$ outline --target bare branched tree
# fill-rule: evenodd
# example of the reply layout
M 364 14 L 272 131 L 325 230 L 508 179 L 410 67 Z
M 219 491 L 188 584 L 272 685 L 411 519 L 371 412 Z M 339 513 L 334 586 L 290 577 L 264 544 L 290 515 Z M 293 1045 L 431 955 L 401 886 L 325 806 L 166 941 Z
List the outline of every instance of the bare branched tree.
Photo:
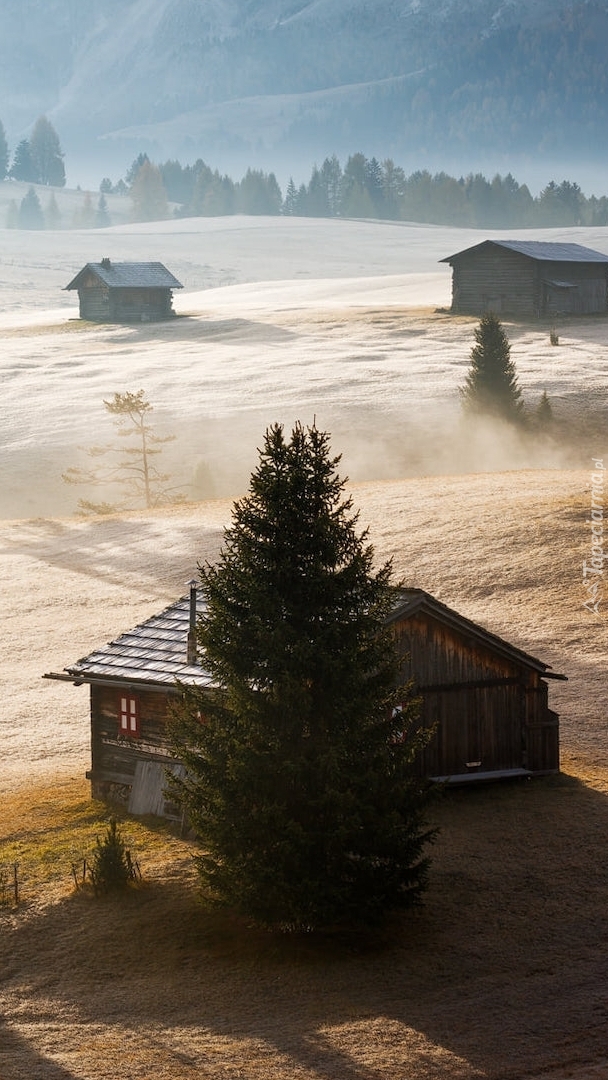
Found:
M 143 390 L 136 392 L 115 393 L 111 399 L 103 402 L 108 413 L 112 416 L 119 435 L 126 443 L 90 447 L 87 451 L 88 457 L 100 463 L 88 469 L 71 467 L 61 477 L 67 484 L 97 486 L 119 486 L 124 496 L 117 502 L 96 502 L 81 498 L 77 506 L 83 514 L 107 514 L 120 510 L 135 509 L 142 506 L 148 509 L 184 501 L 186 497 L 170 484 L 171 476 L 159 470 L 153 459 L 162 452 L 163 445 L 174 440 L 174 435 L 161 437 L 155 434 L 149 422 L 149 417 L 153 409 Z

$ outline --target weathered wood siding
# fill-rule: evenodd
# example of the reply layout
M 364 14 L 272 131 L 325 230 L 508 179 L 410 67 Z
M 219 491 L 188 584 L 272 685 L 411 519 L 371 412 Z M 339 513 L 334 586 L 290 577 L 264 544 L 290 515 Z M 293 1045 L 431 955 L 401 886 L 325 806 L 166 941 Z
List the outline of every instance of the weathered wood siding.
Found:
M 540 299 L 534 261 L 516 252 L 488 245 L 480 250 L 464 253 L 454 260 L 452 286 L 452 312 L 480 315 L 490 311 L 497 315 L 516 314 L 525 317 L 532 317 L 538 314 Z
M 452 311 L 456 313 L 480 315 L 490 311 L 499 316 L 508 315 L 530 318 L 563 314 L 593 314 L 608 311 L 608 280 L 605 266 L 601 264 L 571 262 L 537 261 L 518 252 L 488 244 L 472 251 L 463 253 L 453 260 L 452 297 Z
M 109 290 L 103 285 L 96 284 L 84 289 L 79 290 L 79 311 L 81 319 L 97 322 L 106 322 L 111 321 L 110 316 L 110 303 Z
M 101 284 L 96 277 L 90 274 L 90 280 L 85 281 L 78 290 L 80 317 L 89 321 L 127 323 L 165 320 L 173 316 L 171 289 L 141 289 L 135 288 L 111 289 Z
M 91 769 L 89 773 L 93 797 L 127 807 L 131 798 L 137 770 L 142 762 L 158 763 L 168 767 L 175 763 L 168 749 L 166 726 L 168 717 L 170 696 L 161 692 L 137 692 L 131 696 L 137 697 L 139 703 L 140 735 L 134 739 L 121 735 L 119 720 L 119 700 L 126 692 L 114 687 L 91 685 Z M 166 816 L 173 816 L 169 804 L 166 809 Z
M 170 289 L 136 288 L 112 289 L 110 299 L 112 320 L 118 322 L 137 322 L 160 321 L 171 317 L 173 313 L 172 306 L 172 295 Z
M 446 777 L 522 769 L 534 772 L 550 772 L 559 770 L 558 717 L 547 708 L 547 687 L 537 671 L 520 665 L 425 614 L 421 613 L 396 624 L 395 629 L 399 651 L 407 654 L 402 664 L 401 676 L 404 681 L 413 678 L 416 691 L 422 698 L 420 725 L 435 729 L 435 734 L 420 756 L 416 767 L 420 775 Z
M 604 266 L 592 264 L 575 264 L 545 263 L 539 267 L 541 304 L 540 314 L 545 315 L 572 314 L 597 314 L 608 311 L 608 300 L 606 270 Z M 565 287 L 554 283 L 565 283 L 575 287 Z

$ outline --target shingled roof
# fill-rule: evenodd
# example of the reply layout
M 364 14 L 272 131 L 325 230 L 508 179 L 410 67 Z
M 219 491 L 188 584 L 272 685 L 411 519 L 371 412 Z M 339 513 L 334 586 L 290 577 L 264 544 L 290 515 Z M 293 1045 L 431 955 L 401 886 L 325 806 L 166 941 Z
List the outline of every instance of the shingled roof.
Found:
M 129 631 L 66 668 L 66 676 L 75 682 L 98 683 L 115 682 L 163 687 L 175 686 L 177 682 L 202 688 L 212 684 L 211 676 L 202 666 L 187 664 L 187 644 L 190 601 L 189 597 L 184 597 Z M 197 597 L 197 615 L 204 609 L 204 602 Z
M 201 665 L 187 664 L 187 638 L 189 629 L 190 597 L 184 597 L 129 631 L 64 669 L 66 674 L 47 676 L 82 683 L 126 683 L 130 685 L 144 684 L 151 688 L 170 688 L 179 683 L 205 688 L 213 685 L 212 675 Z M 396 622 L 422 611 L 515 662 L 538 671 L 545 678 L 566 678 L 549 670 L 547 665 L 469 620 L 421 589 L 400 589 L 389 622 Z M 205 607 L 203 599 L 197 595 L 197 614 L 201 614 Z
M 78 289 L 84 278 L 88 273 L 92 273 L 105 285 L 110 289 L 127 288 L 165 288 L 174 289 L 183 288 L 182 284 L 171 274 L 161 262 L 113 262 L 109 259 L 104 259 L 100 262 L 89 262 L 65 288 L 66 291 Z
M 581 263 L 598 263 L 608 264 L 608 256 L 578 244 L 537 241 L 503 240 L 488 240 L 440 260 L 440 262 L 449 263 L 458 258 L 489 245 L 508 249 L 540 262 Z

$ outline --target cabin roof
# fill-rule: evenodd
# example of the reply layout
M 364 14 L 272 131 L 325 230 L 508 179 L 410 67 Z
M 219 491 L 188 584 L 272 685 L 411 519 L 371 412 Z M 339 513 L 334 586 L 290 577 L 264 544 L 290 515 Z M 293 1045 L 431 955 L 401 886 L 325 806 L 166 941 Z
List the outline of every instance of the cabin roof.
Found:
M 422 589 L 400 589 L 398 598 L 392 613 L 388 618 L 388 623 L 396 623 L 407 619 L 422 612 L 485 646 L 494 652 L 521 665 L 537 671 L 546 678 L 563 679 L 567 677 L 553 672 L 547 664 L 513 645 L 452 609 Z
M 143 683 L 171 687 L 177 682 L 191 686 L 206 687 L 212 684 L 211 676 L 202 666 L 187 664 L 187 640 L 189 628 L 190 597 L 183 597 L 146 621 L 66 668 L 67 676 L 76 682 L 100 683 L 113 682 L 134 684 Z M 204 602 L 197 596 L 197 615 L 204 611 Z
M 468 255 L 489 245 L 513 251 L 539 262 L 584 263 L 591 263 L 608 264 L 608 256 L 592 249 L 573 243 L 563 243 L 539 241 L 499 240 L 486 240 L 481 243 L 444 258 L 439 262 L 450 263 L 464 255 Z
M 78 289 L 82 281 L 87 273 L 92 273 L 105 285 L 110 289 L 127 288 L 167 288 L 172 289 L 183 288 L 182 284 L 167 269 L 161 262 L 115 262 L 105 259 L 100 262 L 88 262 L 66 287 L 65 291 Z
M 212 677 L 202 664 L 191 665 L 187 664 L 187 639 L 189 628 L 190 598 L 183 597 L 136 627 L 64 669 L 65 674 L 48 676 L 78 683 L 144 684 L 155 688 L 172 687 L 177 683 L 203 688 L 215 685 Z M 550 671 L 549 666 L 474 623 L 420 589 L 400 589 L 389 623 L 398 622 L 424 612 L 516 663 L 540 672 L 545 678 L 566 678 Z M 204 599 L 197 595 L 197 615 L 205 610 Z

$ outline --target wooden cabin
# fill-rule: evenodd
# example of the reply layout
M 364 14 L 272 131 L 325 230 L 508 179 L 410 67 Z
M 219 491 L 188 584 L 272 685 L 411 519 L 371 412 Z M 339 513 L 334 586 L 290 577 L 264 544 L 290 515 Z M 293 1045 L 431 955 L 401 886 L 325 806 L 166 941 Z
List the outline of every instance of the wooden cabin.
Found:
M 481 315 L 488 312 L 525 318 L 548 318 L 560 315 L 582 315 L 606 313 L 608 309 L 608 256 L 577 244 L 511 240 L 487 240 L 479 244 L 440 260 L 452 266 L 452 313 Z
M 421 724 L 436 729 L 416 766 L 419 774 L 454 784 L 559 771 L 559 731 L 557 714 L 548 708 L 546 678 L 559 678 L 546 665 L 471 622 L 421 590 L 400 590 L 391 621 L 399 654 L 408 653 L 402 669 L 403 680 L 413 678 L 416 691 L 422 698 Z M 179 815 L 166 799 L 166 769 L 182 769 L 169 752 L 166 729 L 171 703 L 180 692 L 178 683 L 205 689 L 212 686 L 212 678 L 197 659 L 194 626 L 203 607 L 193 584 L 190 593 L 144 623 L 65 669 L 64 673 L 44 676 L 90 686 L 91 768 L 88 773 L 93 797 L 122 805 L 135 814 L 151 813 L 171 818 Z
M 80 318 L 99 323 L 135 323 L 166 320 L 174 316 L 172 304 L 172 291 L 183 287 L 161 262 L 112 262 L 108 257 L 97 263 L 87 263 L 71 282 L 65 287 L 66 291 L 78 290 Z
M 404 656 L 401 673 L 403 681 L 411 679 L 422 700 L 420 725 L 436 732 L 418 760 L 418 774 L 437 780 L 461 783 L 513 776 L 535 775 L 559 772 L 559 717 L 548 706 L 547 679 L 564 679 L 545 664 L 457 613 L 423 590 L 400 590 L 400 598 L 390 619 L 400 657 Z

